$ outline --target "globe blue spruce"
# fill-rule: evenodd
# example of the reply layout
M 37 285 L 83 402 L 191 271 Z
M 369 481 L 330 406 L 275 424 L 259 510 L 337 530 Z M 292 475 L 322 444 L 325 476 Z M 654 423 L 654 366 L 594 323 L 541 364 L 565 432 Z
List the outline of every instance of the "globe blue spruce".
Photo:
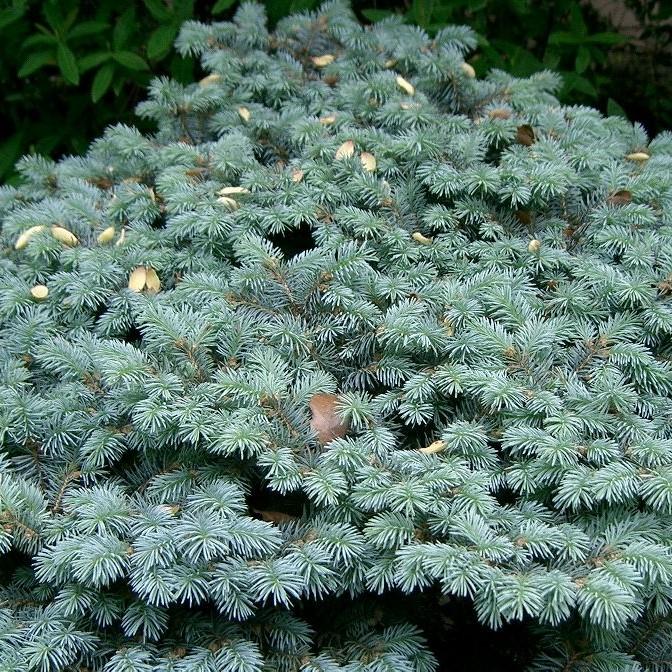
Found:
M 22 185 L 0 189 L 0 327 L 0 671 L 5 672 L 294 672 L 430 672 L 460 653 L 443 651 L 438 621 L 457 604 L 472 605 L 483 635 L 521 621 L 533 645 L 530 669 L 599 672 L 672 670 L 672 133 L 649 139 L 642 127 L 586 107 L 563 107 L 554 96 L 559 78 L 546 71 L 522 80 L 496 71 L 479 80 L 465 59 L 477 43 L 466 27 L 446 27 L 432 37 L 393 18 L 363 28 L 346 5 L 331 1 L 315 12 L 290 16 L 269 33 L 261 6 L 244 3 L 231 23 L 184 24 L 176 45 L 181 53 L 200 57 L 205 77 L 189 86 L 158 78 L 137 112 L 157 124 L 151 137 L 125 126 L 111 127 L 83 156 L 54 161 L 30 155 L 20 162 Z

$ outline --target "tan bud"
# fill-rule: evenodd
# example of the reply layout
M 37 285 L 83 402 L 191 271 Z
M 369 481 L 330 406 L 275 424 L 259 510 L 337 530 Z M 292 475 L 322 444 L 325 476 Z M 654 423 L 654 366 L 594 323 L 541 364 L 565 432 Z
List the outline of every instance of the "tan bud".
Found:
M 639 151 L 641 152 L 636 152 L 626 155 L 626 159 L 633 161 L 640 162 L 645 162 L 650 158 L 649 154 Z
M 443 451 L 446 446 L 446 442 L 442 440 L 437 440 L 432 443 L 428 446 L 419 449 L 419 452 L 427 455 L 431 454 L 435 454 Z
M 201 79 L 198 83 L 200 87 L 205 87 L 213 85 L 222 80 L 222 75 L 216 73 L 212 73 Z
M 99 244 L 105 244 L 111 241 L 114 237 L 116 233 L 116 230 L 114 226 L 110 226 L 105 229 L 98 235 L 97 240 Z
M 414 232 L 412 235 L 413 240 L 414 240 L 420 244 L 425 245 L 429 245 L 432 243 L 432 239 L 424 236 L 422 233 L 418 232 Z
M 414 95 L 415 91 L 414 86 L 400 75 L 397 75 L 396 80 L 397 85 L 404 91 L 409 95 Z
M 292 171 L 291 178 L 293 182 L 298 183 L 302 181 L 304 176 L 304 171 L 298 168 L 297 168 Z
M 143 266 L 137 266 L 131 273 L 129 277 L 128 286 L 129 289 L 135 292 L 141 292 L 145 286 L 147 275 L 146 268 Z
M 511 111 L 505 108 L 496 108 L 488 111 L 488 116 L 493 119 L 502 119 L 506 120 L 511 118 Z
M 226 206 L 230 210 L 236 210 L 239 206 L 238 202 L 232 198 L 227 196 L 221 196 L 216 200 L 220 203 Z
M 385 61 L 384 66 L 384 67 L 388 69 L 393 67 L 396 65 L 397 61 L 396 59 L 389 59 Z
M 475 78 L 476 74 L 476 73 L 473 67 L 469 63 L 465 62 L 463 62 L 460 67 L 462 71 L 467 77 L 471 78 Z
M 155 293 L 161 290 L 161 286 L 160 280 L 155 270 L 151 267 L 146 267 L 146 273 L 145 288 L 149 291 Z
M 375 171 L 377 167 L 377 163 L 374 155 L 368 152 L 363 152 L 360 157 L 360 160 L 364 169 L 369 172 Z
M 334 62 L 335 56 L 331 54 L 326 54 L 324 55 L 311 57 L 311 60 L 314 65 L 319 68 L 325 67 L 329 65 Z
M 340 145 L 335 154 L 335 158 L 338 160 L 349 158 L 353 156 L 355 151 L 355 146 L 353 140 L 347 140 Z
M 531 253 L 535 254 L 539 253 L 539 252 L 541 248 L 541 241 L 537 239 L 532 239 L 528 244 L 528 251 Z
M 75 235 L 67 229 L 59 226 L 51 226 L 51 232 L 54 238 L 68 246 L 76 246 L 79 242 Z
M 229 196 L 242 194 L 246 194 L 250 193 L 248 189 L 238 186 L 228 186 L 230 187 L 225 187 L 221 189 L 217 192 L 220 196 Z
M 18 236 L 14 246 L 16 250 L 24 249 L 28 244 L 31 238 L 36 234 L 45 229 L 44 225 L 37 225 L 31 227 Z
M 329 125 L 333 124 L 336 120 L 336 115 L 331 114 L 333 115 L 327 115 L 320 118 L 320 123 L 324 125 Z
M 250 122 L 249 121 L 251 117 L 251 114 L 248 108 L 242 106 L 238 108 L 238 113 L 241 118 L 246 122 Z
M 32 296 L 36 299 L 41 300 L 47 298 L 49 291 L 45 285 L 39 284 L 31 288 L 30 292 Z

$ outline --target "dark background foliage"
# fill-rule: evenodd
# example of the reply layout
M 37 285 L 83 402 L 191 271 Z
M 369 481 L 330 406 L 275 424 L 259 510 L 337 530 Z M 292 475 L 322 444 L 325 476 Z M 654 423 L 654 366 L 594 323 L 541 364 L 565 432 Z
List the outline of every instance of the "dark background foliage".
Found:
M 170 48 L 181 23 L 187 19 L 222 20 L 230 17 L 237 0 L 98 0 L 6 0 L 0 12 L 0 80 L 2 91 L 0 154 L 0 179 L 13 180 L 13 163 L 25 152 L 39 152 L 55 156 L 81 152 L 110 122 L 140 123 L 132 112 L 150 78 L 163 73 L 185 82 L 200 74 L 195 64 L 174 54 Z M 565 103 L 593 105 L 610 114 L 623 114 L 644 124 L 651 134 L 672 126 L 672 81 L 671 72 L 672 0 L 380 0 L 354 0 L 353 5 L 362 20 L 371 22 L 395 12 L 431 33 L 447 23 L 467 23 L 481 35 L 479 49 L 470 60 L 480 75 L 495 66 L 523 77 L 546 67 L 561 72 L 565 82 L 561 97 Z M 271 24 L 292 12 L 316 7 L 320 0 L 265 0 Z

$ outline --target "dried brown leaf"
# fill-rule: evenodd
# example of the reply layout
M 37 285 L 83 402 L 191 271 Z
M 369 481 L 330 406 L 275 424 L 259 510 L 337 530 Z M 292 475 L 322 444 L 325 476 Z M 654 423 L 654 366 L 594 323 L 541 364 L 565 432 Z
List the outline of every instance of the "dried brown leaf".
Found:
M 531 146 L 536 140 L 533 128 L 528 124 L 523 124 L 517 128 L 516 137 L 516 141 L 520 144 L 527 146 Z
M 628 190 L 619 190 L 609 195 L 607 199 L 607 203 L 614 205 L 624 205 L 632 201 L 632 193 Z
M 291 522 L 297 520 L 297 517 L 283 512 L 268 510 L 253 509 L 253 512 L 257 514 L 263 521 L 270 522 L 277 525 L 283 523 Z
M 336 438 L 343 437 L 347 432 L 348 428 L 347 424 L 340 418 L 336 412 L 337 395 L 325 393 L 318 393 L 313 396 L 310 401 L 310 408 L 312 416 L 310 425 L 317 435 L 319 442 L 323 445 L 331 441 Z

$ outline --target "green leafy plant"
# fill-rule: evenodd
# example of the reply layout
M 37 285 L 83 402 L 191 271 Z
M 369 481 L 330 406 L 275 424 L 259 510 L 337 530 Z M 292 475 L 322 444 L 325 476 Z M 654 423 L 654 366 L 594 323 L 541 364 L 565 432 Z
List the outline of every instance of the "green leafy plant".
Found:
M 192 76 L 190 60 L 173 56 L 168 51 L 180 23 L 187 18 L 205 19 L 230 13 L 235 0 L 213 0 L 213 4 L 158 0 L 84 3 L 79 0 L 12 0 L 0 13 L 0 81 L 3 91 L 2 125 L 9 132 L 0 145 L 0 175 L 8 176 L 17 157 L 31 151 L 59 154 L 82 151 L 90 139 L 115 120 L 132 121 L 132 110 L 151 75 L 166 74 L 185 82 Z M 669 31 L 665 24 L 671 1 L 632 0 L 633 7 L 653 48 L 647 49 L 616 30 L 587 3 L 559 0 L 552 2 L 509 0 L 415 0 L 406 5 L 390 3 L 371 10 L 365 0 L 356 4 L 369 21 L 400 12 L 407 21 L 433 33 L 449 22 L 468 23 L 479 33 L 480 47 L 472 62 L 481 74 L 496 66 L 522 77 L 549 66 L 563 74 L 562 99 L 569 102 L 595 104 L 611 113 L 644 120 L 653 129 L 669 126 L 671 116 L 664 84 L 669 78 Z M 317 0 L 267 0 L 271 25 L 290 13 L 315 8 Z
M 180 80 L 191 78 L 192 62 L 171 53 L 171 47 L 181 23 L 194 16 L 194 3 L 189 0 L 171 3 L 154 0 L 126 3 L 104 1 L 88 5 L 75 0 L 49 0 L 45 2 L 16 0 L 0 14 L 0 29 L 7 38 L 2 44 L 3 57 L 0 72 L 4 88 L 4 125 L 17 129 L 3 144 L 0 175 L 6 175 L 21 152 L 36 150 L 44 153 L 82 151 L 91 139 L 109 123 L 123 119 L 131 120 L 134 103 L 153 74 L 166 73 Z M 106 104 L 95 107 L 104 97 Z

